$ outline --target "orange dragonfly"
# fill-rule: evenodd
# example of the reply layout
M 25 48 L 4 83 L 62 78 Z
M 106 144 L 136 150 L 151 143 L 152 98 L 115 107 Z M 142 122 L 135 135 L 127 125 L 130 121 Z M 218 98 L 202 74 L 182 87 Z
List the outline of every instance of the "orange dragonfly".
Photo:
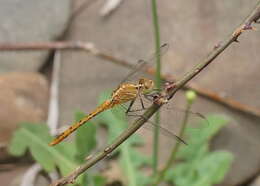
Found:
M 146 78 L 140 78 L 137 83 L 121 83 L 116 90 L 114 90 L 111 96 L 111 98 L 105 101 L 93 111 L 89 114 L 79 121 L 73 124 L 66 130 L 59 135 L 52 141 L 48 144 L 51 146 L 54 146 L 62 141 L 77 129 L 88 121 L 90 120 L 100 113 L 104 111 L 112 108 L 118 105 L 121 105 L 127 102 L 131 102 L 126 112 L 127 113 L 130 111 L 131 107 L 135 101 L 137 97 L 139 97 L 148 93 L 154 90 L 154 81 L 150 79 Z M 127 79 L 135 74 L 148 64 L 146 63 L 148 62 L 140 60 L 132 72 L 127 76 L 123 82 L 125 82 Z M 160 48 L 159 54 L 158 52 L 157 55 L 162 55 L 162 50 L 164 50 L 168 48 L 168 44 L 163 44 Z M 141 97 L 140 99 L 142 106 L 144 110 L 144 106 Z

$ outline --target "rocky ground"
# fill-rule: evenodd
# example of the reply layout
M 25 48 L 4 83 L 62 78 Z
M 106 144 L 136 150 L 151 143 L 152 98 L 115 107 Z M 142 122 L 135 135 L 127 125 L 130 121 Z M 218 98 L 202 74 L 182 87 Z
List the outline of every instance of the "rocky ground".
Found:
M 0 4 L 0 42 L 32 42 L 62 40 L 76 40 L 93 42 L 97 47 L 109 53 L 133 62 L 148 55 L 153 49 L 153 32 L 149 1 L 125 1 L 110 16 L 102 17 L 99 13 L 103 5 L 104 1 L 95 1 L 70 22 L 70 15 L 82 4 L 83 0 L 72 1 L 66 0 L 61 1 L 57 0 L 33 1 L 2 0 Z M 204 1 L 200 0 L 195 3 L 191 0 L 185 1 L 178 0 L 174 2 L 169 0 L 158 3 L 161 28 L 162 42 L 170 43 L 170 48 L 163 58 L 163 72 L 173 74 L 178 78 L 186 72 L 211 50 L 213 46 L 225 37 L 232 29 L 236 27 L 254 6 L 257 1 L 235 0 Z M 0 105 L 0 143 L 3 147 L 0 152 L 0 162 L 13 162 L 4 149 L 5 145 L 9 143 L 10 137 L 19 124 L 24 121 L 41 122 L 46 120 L 49 100 L 49 73 L 44 73 L 45 65 L 50 59 L 51 52 L 20 51 L 18 52 L 0 52 Z M 75 51 L 62 51 L 61 64 L 59 98 L 60 115 L 59 120 L 61 124 L 67 124 L 72 121 L 75 110 L 83 110 L 87 112 L 96 106 L 99 93 L 109 88 L 114 88 L 128 70 L 83 52 Z M 221 55 L 208 69 L 203 72 L 193 81 L 200 86 L 248 105 L 260 108 L 259 92 L 260 92 L 258 67 L 259 63 L 259 32 L 242 35 L 240 39 L 241 44 L 234 44 Z M 232 186 L 239 185 L 247 182 L 258 176 L 260 169 L 260 150 L 258 146 L 260 139 L 260 133 L 259 118 L 254 116 L 233 110 L 210 100 L 200 97 L 193 109 L 204 114 L 211 113 L 218 113 L 226 115 L 232 118 L 232 122 L 217 136 L 212 145 L 212 149 L 225 149 L 232 152 L 235 157 L 231 170 L 222 184 Z M 26 169 L 22 166 L 16 169 L 12 167 L 0 172 L 0 180 L 5 180 L 5 185 L 11 184 L 9 177 L 15 178 Z M 163 157 L 169 153 L 162 144 L 161 149 Z M 260 186 L 258 177 L 250 186 Z M 51 70 L 51 64 L 46 68 Z

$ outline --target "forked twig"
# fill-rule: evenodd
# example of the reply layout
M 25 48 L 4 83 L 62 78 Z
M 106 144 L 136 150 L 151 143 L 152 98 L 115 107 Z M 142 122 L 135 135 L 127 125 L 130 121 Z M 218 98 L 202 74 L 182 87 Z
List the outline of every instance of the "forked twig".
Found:
M 67 176 L 64 177 L 52 184 L 52 186 L 57 186 L 64 185 L 68 183 L 74 182 L 77 177 L 88 169 L 107 156 L 135 132 L 164 104 L 157 101 L 158 104 L 154 104 L 147 109 L 143 116 L 139 118 L 122 133 L 116 140 L 103 151 L 99 153 L 94 157 L 85 163 L 80 166 L 75 170 Z M 178 90 L 205 68 L 232 43 L 235 42 L 245 29 L 245 25 L 250 26 L 253 22 L 257 22 L 260 17 L 260 2 L 259 0 L 255 8 L 250 14 L 244 22 L 233 32 L 229 36 L 226 40 L 222 41 L 224 42 L 216 48 L 203 60 L 193 69 L 185 75 L 182 79 L 178 80 L 172 88 L 168 92 L 170 100 Z M 240 28 L 241 32 L 237 32 Z

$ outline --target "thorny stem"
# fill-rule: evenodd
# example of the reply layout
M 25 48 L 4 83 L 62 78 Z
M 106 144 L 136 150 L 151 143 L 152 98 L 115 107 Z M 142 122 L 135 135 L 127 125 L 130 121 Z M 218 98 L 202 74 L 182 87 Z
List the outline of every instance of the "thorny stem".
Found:
M 91 159 L 79 167 L 70 174 L 64 177 L 52 184 L 53 186 L 57 186 L 62 185 L 73 182 L 77 177 L 88 169 L 107 156 L 136 131 L 156 112 L 157 112 L 161 105 L 154 104 L 147 109 L 143 116 L 139 118 L 131 125 L 115 140 L 113 144 L 109 145 L 105 150 L 101 152 Z M 181 87 L 195 76 L 208 65 L 233 42 L 237 41 L 238 37 L 242 34 L 243 29 L 245 25 L 250 26 L 253 22 L 257 22 L 260 18 L 260 1 L 258 1 L 256 7 L 250 14 L 246 20 L 230 35 L 227 39 L 223 41 L 223 44 L 214 49 L 204 60 L 192 70 L 183 77 L 183 78 L 176 82 L 176 86 L 170 91 L 170 97 L 171 99 L 174 95 Z
M 154 30 L 154 34 L 156 53 L 156 71 L 155 75 L 156 79 L 156 88 L 159 89 L 161 88 L 161 61 L 159 53 L 160 47 L 160 31 L 158 18 L 157 9 L 157 4 L 156 0 L 151 0 L 152 8 L 152 13 Z M 155 116 L 155 123 L 157 124 L 155 128 L 154 127 L 153 146 L 153 170 L 154 176 L 157 172 L 158 162 L 159 153 L 158 155 L 159 137 L 159 132 L 160 116 L 160 112 L 157 112 Z

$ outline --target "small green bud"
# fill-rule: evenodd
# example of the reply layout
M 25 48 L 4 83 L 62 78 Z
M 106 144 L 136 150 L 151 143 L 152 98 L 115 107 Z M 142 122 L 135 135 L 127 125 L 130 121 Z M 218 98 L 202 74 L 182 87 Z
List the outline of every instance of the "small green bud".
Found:
M 187 90 L 185 95 L 187 100 L 189 104 L 191 104 L 195 101 L 193 100 L 196 100 L 197 96 L 196 92 L 192 90 L 188 90 L 188 92 Z

